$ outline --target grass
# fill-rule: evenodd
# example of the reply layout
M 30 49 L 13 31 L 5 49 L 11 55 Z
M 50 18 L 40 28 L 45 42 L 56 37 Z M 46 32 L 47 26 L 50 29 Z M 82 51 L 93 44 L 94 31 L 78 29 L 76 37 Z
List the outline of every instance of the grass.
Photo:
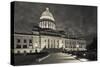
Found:
M 37 61 L 37 59 L 44 57 L 48 55 L 48 53 L 41 52 L 43 53 L 38 53 L 26 54 L 20 54 L 14 55 L 14 65 L 26 65 L 39 63 Z

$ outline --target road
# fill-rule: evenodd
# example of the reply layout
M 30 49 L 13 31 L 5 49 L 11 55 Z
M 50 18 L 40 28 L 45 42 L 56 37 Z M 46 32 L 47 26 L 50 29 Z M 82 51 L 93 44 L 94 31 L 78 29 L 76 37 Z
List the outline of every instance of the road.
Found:
M 52 53 L 47 56 L 48 57 L 40 58 L 38 61 L 40 62 L 37 64 L 42 64 L 55 63 L 64 63 L 77 62 L 81 62 L 79 60 L 75 59 L 75 57 L 68 54 L 62 53 Z

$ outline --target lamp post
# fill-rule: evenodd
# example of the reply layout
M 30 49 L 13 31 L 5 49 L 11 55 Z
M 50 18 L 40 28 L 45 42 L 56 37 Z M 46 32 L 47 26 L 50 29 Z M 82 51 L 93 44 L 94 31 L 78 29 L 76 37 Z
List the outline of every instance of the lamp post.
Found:
M 78 52 L 79 45 L 76 45 L 77 50 Z
M 76 50 L 77 48 L 76 52 L 77 50 L 76 55 L 79 56 L 79 52 L 78 51 L 79 45 L 76 45 Z
M 37 54 L 37 49 L 38 47 L 37 43 L 35 43 L 35 51 Z
M 65 51 L 64 46 L 63 44 L 62 49 L 63 47 L 63 51 Z

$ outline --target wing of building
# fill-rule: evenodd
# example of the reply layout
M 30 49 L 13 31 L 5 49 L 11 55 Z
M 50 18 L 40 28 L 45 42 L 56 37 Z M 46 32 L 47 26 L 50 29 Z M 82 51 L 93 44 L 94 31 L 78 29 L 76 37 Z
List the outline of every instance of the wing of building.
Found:
M 56 29 L 56 25 L 55 20 L 52 14 L 49 9 L 50 8 L 46 8 L 46 10 L 42 13 L 40 17 L 40 21 L 38 25 L 34 26 L 33 27 L 31 32 L 30 33 L 24 32 L 14 32 L 14 53 L 30 53 L 41 52 L 45 50 L 52 49 L 64 49 L 68 51 L 85 51 L 86 49 L 86 41 L 84 39 L 72 38 L 67 36 L 64 32 L 65 31 L 59 31 Z

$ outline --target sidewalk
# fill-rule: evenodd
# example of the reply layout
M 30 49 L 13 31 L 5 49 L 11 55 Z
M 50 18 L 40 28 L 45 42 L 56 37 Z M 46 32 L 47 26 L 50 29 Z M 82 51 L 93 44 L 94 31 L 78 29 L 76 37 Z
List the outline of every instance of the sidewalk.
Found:
M 39 64 L 43 64 L 56 63 L 64 63 L 77 62 L 81 62 L 79 60 L 75 59 L 75 57 L 68 54 L 62 53 L 51 53 L 50 55 L 41 61 L 40 60 Z M 42 59 L 42 58 L 41 57 L 41 59 Z

